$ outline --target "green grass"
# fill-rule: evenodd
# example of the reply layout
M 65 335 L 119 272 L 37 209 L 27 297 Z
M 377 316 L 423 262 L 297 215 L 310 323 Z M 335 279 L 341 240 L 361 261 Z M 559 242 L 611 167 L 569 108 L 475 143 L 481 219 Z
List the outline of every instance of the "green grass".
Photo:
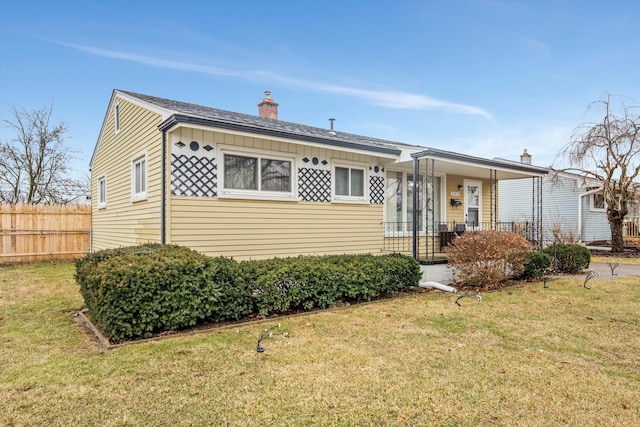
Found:
M 625 258 L 617 257 L 614 253 L 610 256 L 604 256 L 606 257 L 598 256 L 591 256 L 591 263 L 601 263 L 606 264 L 613 263 L 617 263 L 625 265 L 640 265 L 640 257 L 632 258 Z
M 539 283 L 483 294 L 483 302 L 463 298 L 456 307 L 454 295 L 436 291 L 279 320 L 289 337 L 277 336 L 262 342 L 267 351 L 257 354 L 253 337 L 229 328 L 132 344 L 104 352 L 74 319 L 73 311 L 83 306 L 70 263 L 4 267 L 0 272 L 0 422 L 5 425 L 28 426 L 98 425 L 103 426 L 312 426 L 539 425 L 623 426 L 640 425 L 640 280 L 638 276 L 591 283 L 592 290 L 582 289 L 582 280 L 551 281 L 547 290 Z M 240 328 L 255 333 L 278 322 L 268 321 L 261 324 L 244 325 Z

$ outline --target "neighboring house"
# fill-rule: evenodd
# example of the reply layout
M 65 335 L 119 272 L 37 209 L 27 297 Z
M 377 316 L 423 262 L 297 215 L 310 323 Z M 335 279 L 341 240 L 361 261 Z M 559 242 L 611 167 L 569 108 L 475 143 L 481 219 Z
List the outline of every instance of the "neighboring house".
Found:
M 68 204 L 85 205 L 89 205 L 91 202 L 91 196 L 90 192 L 87 192 L 76 196 L 66 203 Z
M 600 181 L 593 179 L 586 179 L 580 175 L 569 173 L 551 173 L 542 178 L 541 211 L 544 240 L 548 243 L 558 240 L 586 243 L 597 241 L 609 241 L 611 237 L 610 227 L 606 214 L 606 207 Z M 507 222 L 512 221 L 518 222 L 531 221 L 533 211 L 532 200 L 530 190 L 533 183 L 520 180 L 505 180 L 499 182 L 499 214 L 501 221 Z M 525 149 L 520 161 L 526 164 L 531 164 L 531 155 Z M 637 217 L 636 204 L 632 202 L 629 218 Z
M 278 120 L 278 106 L 267 91 L 258 108 L 259 116 L 238 113 L 114 89 L 91 161 L 92 205 L 92 250 L 154 242 L 185 245 L 208 255 L 250 259 L 316 254 L 404 252 L 423 260 L 446 248 L 440 248 L 439 232 L 445 226 L 451 232 L 462 223 L 465 228 L 495 228 L 498 222 L 497 207 L 498 181 L 504 179 L 530 178 L 539 179 L 547 172 L 542 168 L 505 161 L 487 159 L 336 131 L 314 127 Z

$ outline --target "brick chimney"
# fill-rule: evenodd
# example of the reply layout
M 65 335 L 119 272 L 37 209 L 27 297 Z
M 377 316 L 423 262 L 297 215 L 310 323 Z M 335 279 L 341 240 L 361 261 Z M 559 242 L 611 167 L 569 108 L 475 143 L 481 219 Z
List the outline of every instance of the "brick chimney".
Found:
M 524 151 L 521 155 L 520 157 L 521 163 L 531 165 L 531 161 L 532 157 L 527 151 L 527 149 L 524 149 Z
M 278 105 L 280 104 L 274 102 L 270 96 L 272 92 L 268 90 L 264 92 L 265 96 L 261 103 L 258 104 L 259 110 L 259 117 L 266 118 L 274 120 L 278 120 Z

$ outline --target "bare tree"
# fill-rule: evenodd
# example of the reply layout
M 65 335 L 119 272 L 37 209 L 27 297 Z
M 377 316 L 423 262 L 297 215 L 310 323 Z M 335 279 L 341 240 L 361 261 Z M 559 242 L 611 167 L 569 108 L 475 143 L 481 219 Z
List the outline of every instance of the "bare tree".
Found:
M 568 171 L 576 173 L 586 178 L 594 179 L 600 183 L 606 207 L 606 213 L 610 226 L 613 252 L 620 252 L 624 251 L 623 230 L 624 217 L 629 213 L 629 202 L 633 199 L 637 199 L 640 188 L 638 181 L 640 173 L 640 119 L 638 106 L 628 106 L 621 102 L 615 112 L 610 95 L 605 99 L 590 104 L 589 109 L 595 109 L 604 115 L 599 121 L 584 124 L 575 129 L 570 141 L 561 151 L 558 156 L 564 158 L 569 166 L 557 171 L 561 172 Z
M 50 124 L 53 106 L 41 109 L 29 111 L 12 107 L 13 120 L 5 120 L 6 126 L 14 131 L 14 139 L 7 141 L 0 141 L 0 201 L 10 203 L 66 203 L 83 192 L 88 191 L 86 181 L 69 177 L 69 163 L 73 159 L 72 152 L 65 147 L 63 138 L 68 126 L 62 122 L 55 126 Z

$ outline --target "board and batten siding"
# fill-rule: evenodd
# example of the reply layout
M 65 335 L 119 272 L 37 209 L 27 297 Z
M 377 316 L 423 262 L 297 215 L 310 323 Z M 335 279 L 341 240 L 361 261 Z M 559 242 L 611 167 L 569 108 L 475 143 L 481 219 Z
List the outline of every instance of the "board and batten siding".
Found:
M 127 246 L 150 242 L 160 242 L 161 206 L 161 178 L 162 136 L 157 127 L 161 120 L 160 115 L 121 99 L 115 99 L 120 111 L 120 129 L 116 134 L 115 127 L 115 103 L 107 114 L 106 123 L 92 167 L 91 198 L 92 202 L 92 251 L 108 248 Z M 147 200 L 131 202 L 131 185 L 132 181 L 131 164 L 132 157 L 146 150 L 147 159 Z M 106 207 L 98 208 L 98 181 L 103 175 L 106 179 Z

